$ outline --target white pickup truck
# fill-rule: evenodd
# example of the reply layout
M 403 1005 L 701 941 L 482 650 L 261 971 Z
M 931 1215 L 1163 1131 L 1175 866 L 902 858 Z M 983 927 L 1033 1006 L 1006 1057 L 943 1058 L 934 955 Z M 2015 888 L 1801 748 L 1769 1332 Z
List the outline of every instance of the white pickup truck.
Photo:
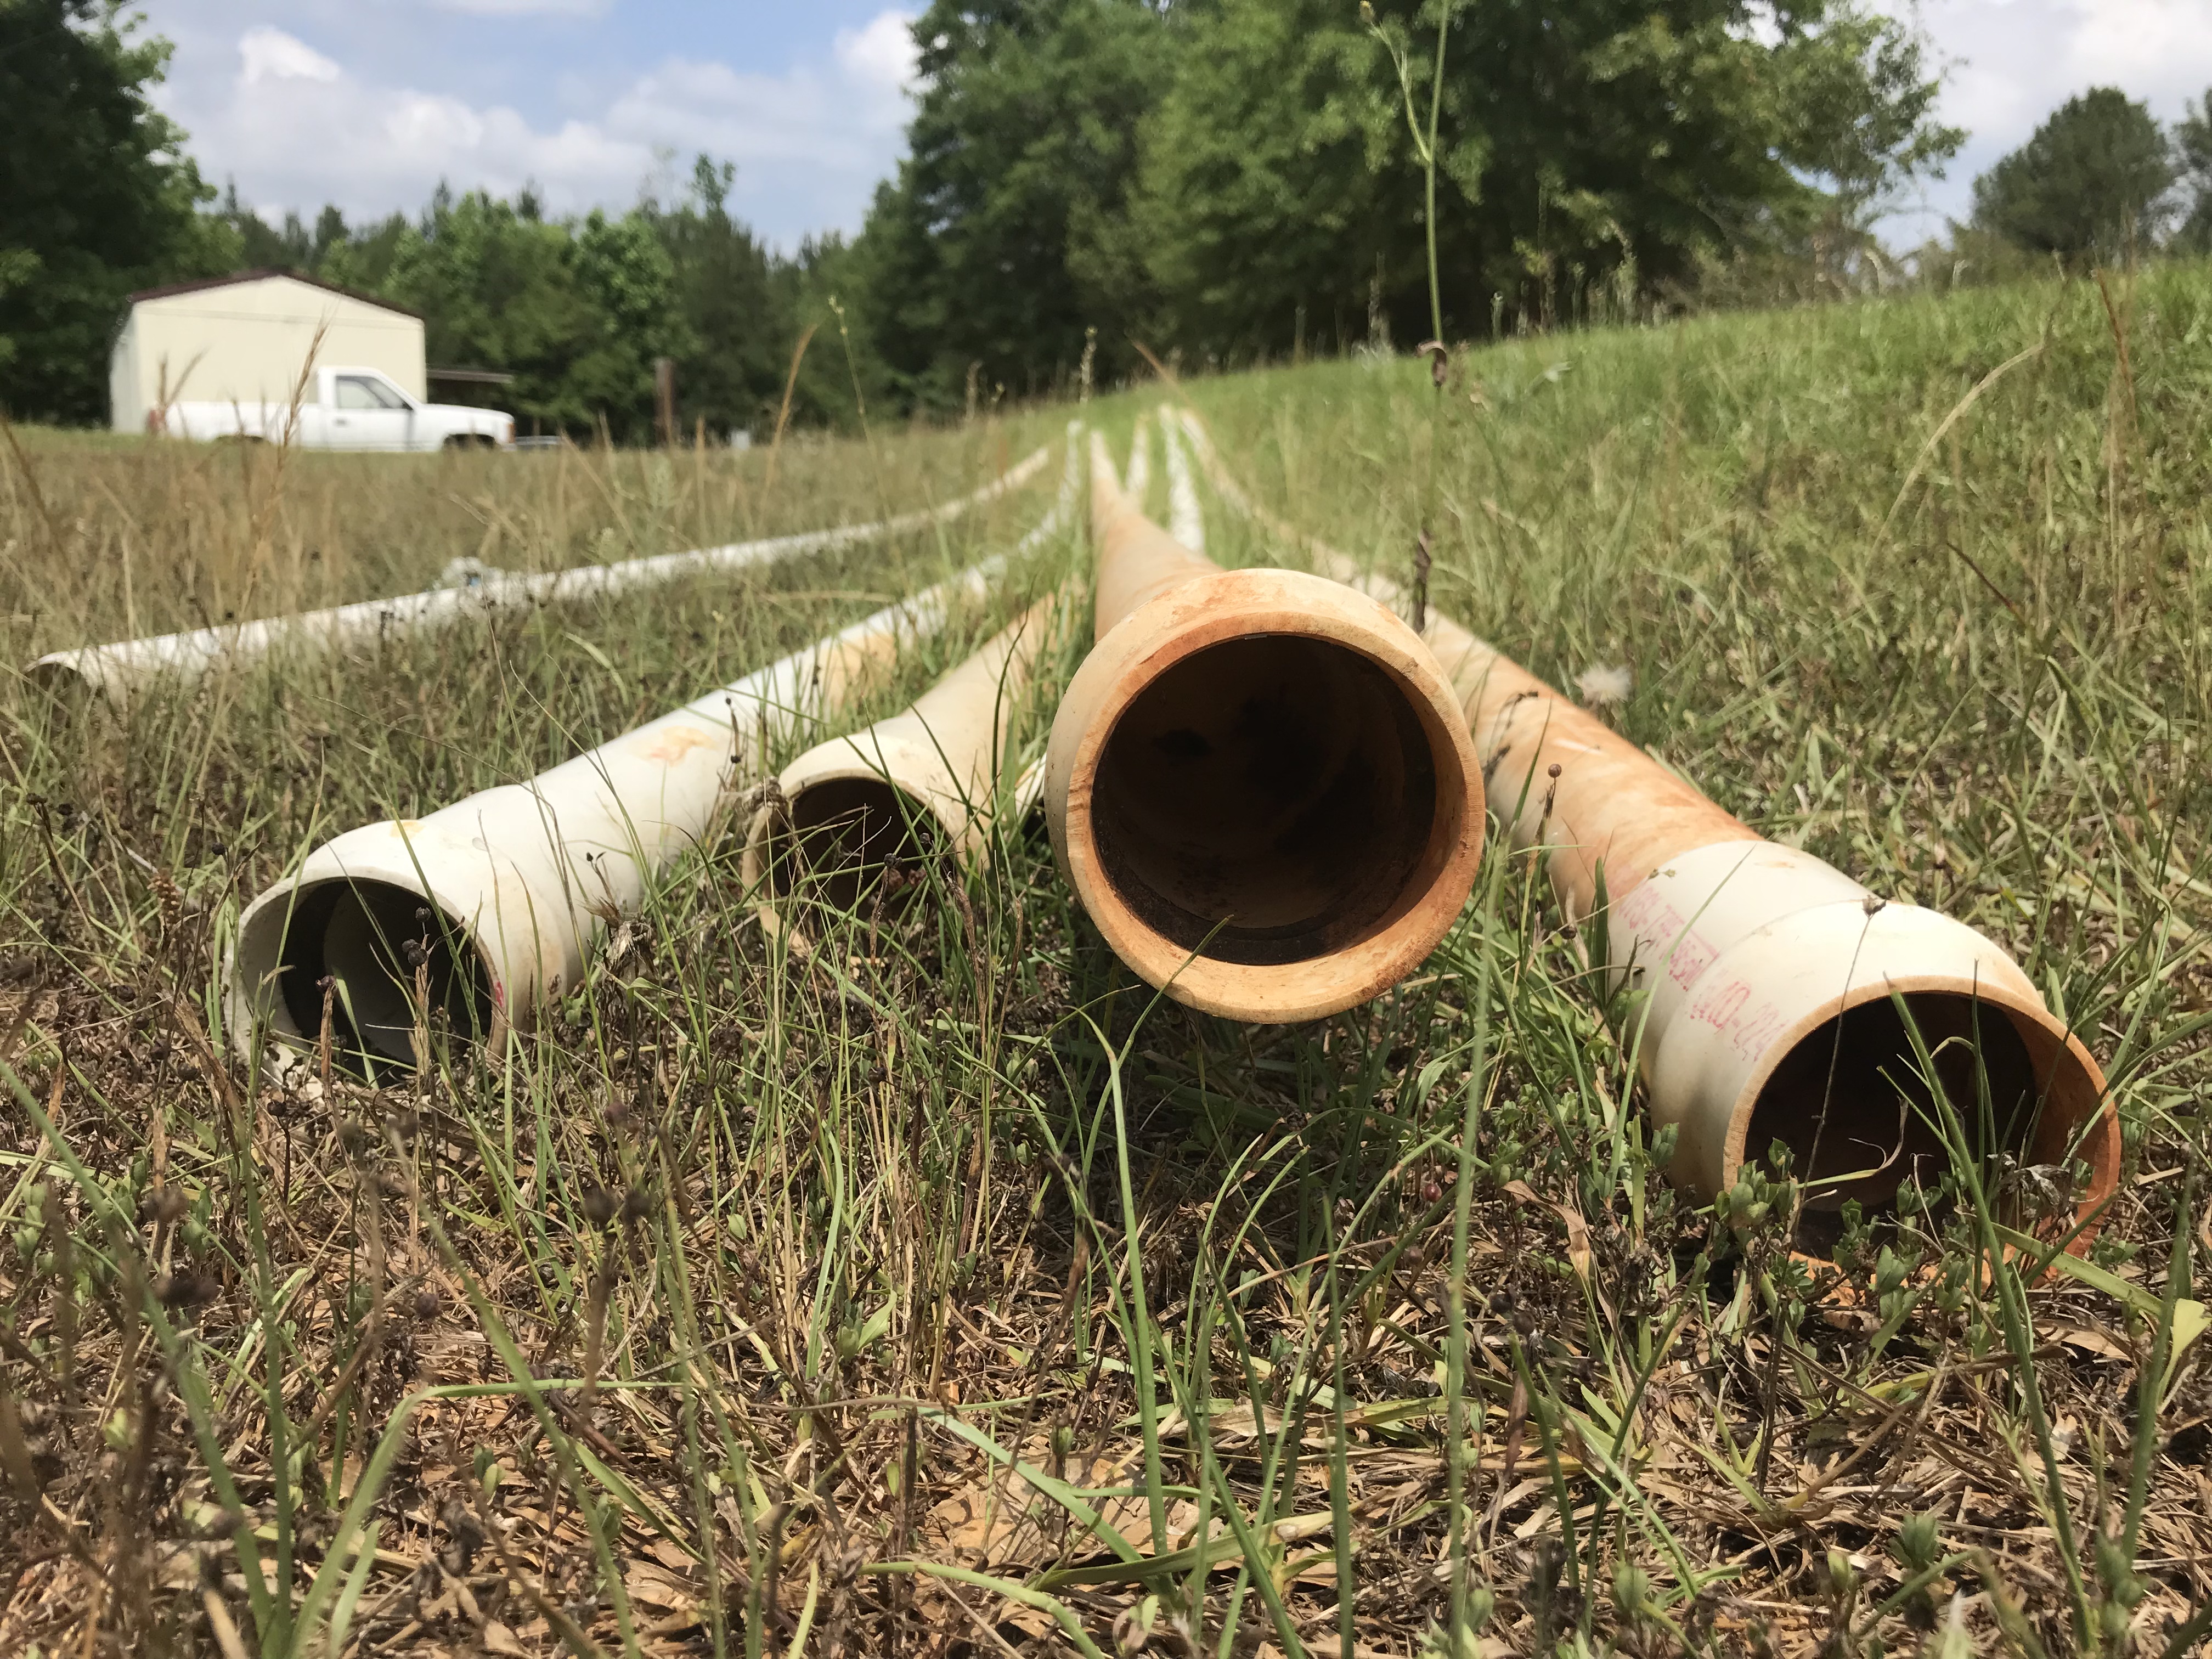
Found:
M 514 417 L 496 410 L 418 402 L 377 369 L 328 366 L 314 371 L 310 401 L 301 401 L 295 413 L 289 404 L 187 401 L 172 402 L 150 424 L 171 435 L 205 441 L 227 438 L 295 442 L 301 447 L 406 452 L 465 447 L 513 447 Z

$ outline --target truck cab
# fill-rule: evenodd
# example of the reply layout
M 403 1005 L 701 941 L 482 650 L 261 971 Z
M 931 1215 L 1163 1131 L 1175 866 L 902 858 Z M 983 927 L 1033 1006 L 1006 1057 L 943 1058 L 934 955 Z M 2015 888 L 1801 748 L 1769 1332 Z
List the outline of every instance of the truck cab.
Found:
M 398 452 L 512 445 L 515 422 L 503 411 L 429 402 L 425 320 L 388 300 L 288 270 L 259 268 L 135 292 L 110 349 L 110 423 L 114 431 L 210 440 L 289 441 L 307 447 Z M 479 370 L 464 378 L 479 383 L 506 383 L 503 375 Z
M 301 442 L 319 447 L 351 449 L 412 450 L 468 447 L 511 447 L 514 434 L 514 417 L 501 411 L 416 401 L 386 376 L 373 369 L 339 368 L 319 371 L 325 394 L 319 401 L 325 432 L 319 442 L 302 431 Z
M 296 410 L 290 404 L 179 401 L 162 410 L 158 429 L 171 434 L 198 439 L 238 438 L 294 442 L 302 448 L 422 453 L 446 448 L 513 447 L 514 418 L 505 411 L 428 402 L 413 398 L 381 371 L 372 368 L 336 365 L 316 368 Z

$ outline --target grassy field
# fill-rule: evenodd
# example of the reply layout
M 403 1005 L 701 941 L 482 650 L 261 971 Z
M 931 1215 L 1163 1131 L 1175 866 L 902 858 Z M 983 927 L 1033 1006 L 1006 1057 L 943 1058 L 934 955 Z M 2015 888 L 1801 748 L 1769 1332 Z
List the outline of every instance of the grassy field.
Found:
M 1045 848 L 1006 830 L 987 871 L 927 870 L 906 902 L 842 918 L 807 906 L 813 957 L 789 958 L 753 923 L 732 843 L 672 872 L 551 1024 L 491 1064 L 451 1043 L 404 1085 L 285 1085 L 233 1062 L 217 1018 L 221 947 L 239 908 L 327 835 L 530 775 L 1014 539 L 1046 510 L 1050 482 L 933 535 L 333 658 L 276 659 L 112 714 L 0 677 L 0 1079 L 12 1140 L 1 1149 L 0 1653 L 2185 1653 L 2212 1624 L 2212 1343 L 2196 1340 L 2212 1237 L 2203 1106 L 2211 918 L 2212 269 L 2179 264 L 2122 278 L 1525 340 L 1463 352 L 1440 404 L 1419 363 L 1327 362 L 1186 386 L 1232 468 L 1279 514 L 1403 577 L 1431 500 L 1436 603 L 1555 683 L 1625 666 L 1634 688 L 1608 716 L 1736 813 L 1893 895 L 1948 909 L 2011 947 L 2111 1073 L 2127 1133 L 2122 1193 L 2085 1268 L 2027 1289 L 1944 1208 L 1885 1218 L 1825 1265 L 1791 1258 L 1774 1218 L 1723 1225 L 1657 1178 L 1626 1060 L 1599 1017 L 1537 870 L 1494 847 L 1479 899 L 1424 972 L 1372 1006 L 1308 1027 L 1239 1028 L 1156 1000 L 1073 913 Z M 873 516 L 970 489 L 1065 423 L 1052 409 L 960 429 L 786 447 L 772 489 L 765 455 L 292 458 L 21 434 L 0 462 L 0 646 L 12 665 L 51 648 L 417 587 L 458 555 L 531 569 Z M 1060 538 L 854 716 L 888 711 L 1085 556 Z M 1297 561 L 1208 498 L 1209 551 L 1227 564 Z M 1158 386 L 1092 404 L 1119 449 Z M 1073 650 L 1044 675 L 1019 741 L 1036 744 Z M 1455 1271 L 1474 1310 L 1462 1364 L 1446 1316 Z

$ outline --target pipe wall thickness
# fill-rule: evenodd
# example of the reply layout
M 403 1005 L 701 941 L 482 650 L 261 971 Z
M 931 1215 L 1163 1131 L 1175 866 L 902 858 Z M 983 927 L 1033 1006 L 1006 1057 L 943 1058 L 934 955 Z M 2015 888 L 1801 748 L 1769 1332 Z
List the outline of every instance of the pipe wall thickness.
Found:
M 1901 998 L 1935 1059 L 1936 1079 L 1987 1158 L 2000 1153 L 2041 1165 L 2082 1160 L 2090 1174 L 2075 1212 L 2093 1218 L 2116 1189 L 2120 1148 L 2118 1121 L 2096 1061 L 2005 951 L 1972 927 L 1929 908 L 1884 900 L 1814 855 L 1763 838 L 1613 729 L 1431 608 L 1424 635 L 1462 696 L 1491 795 L 1516 848 L 1539 849 L 1567 917 L 1600 934 L 1610 989 L 1630 994 L 1622 1004 L 1656 1122 L 1678 1131 L 1672 1178 L 1705 1200 L 1732 1186 L 1743 1163 L 1779 1139 L 1792 1149 L 1796 1170 L 1824 1183 L 1810 1198 L 1816 1233 L 1847 1197 L 1878 1208 L 1915 1176 L 1930 1183 L 1948 1166 L 1929 1120 L 1935 1103 L 1893 998 Z M 1321 566 L 1387 604 L 1404 603 L 1395 586 L 1259 509 L 1223 468 L 1202 426 L 1186 412 L 1183 423 L 1219 496 L 1275 532 L 1306 545 Z M 1990 1081 L 1990 1121 L 1984 1124 L 1975 1058 Z
M 1221 570 L 1146 520 L 1121 489 L 1102 441 L 1093 434 L 1091 494 L 1096 590 L 1095 646 L 1071 683 L 1054 721 L 1046 757 L 1043 799 L 1060 868 L 1112 950 L 1143 979 L 1192 1007 L 1242 1020 L 1279 1023 L 1319 1018 L 1368 1000 L 1414 970 L 1463 908 L 1480 860 L 1484 819 L 1480 780 L 1458 700 L 1425 645 L 1388 609 L 1336 582 L 1286 569 Z

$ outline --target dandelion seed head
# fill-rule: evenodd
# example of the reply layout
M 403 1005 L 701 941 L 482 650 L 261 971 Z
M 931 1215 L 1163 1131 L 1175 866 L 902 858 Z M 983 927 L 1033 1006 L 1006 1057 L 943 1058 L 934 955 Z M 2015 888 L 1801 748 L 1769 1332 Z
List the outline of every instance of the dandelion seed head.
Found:
M 1633 684 L 1632 673 L 1626 666 L 1596 665 L 1585 669 L 1577 678 L 1576 685 L 1582 702 L 1587 705 L 1600 707 L 1622 703 L 1630 696 Z

